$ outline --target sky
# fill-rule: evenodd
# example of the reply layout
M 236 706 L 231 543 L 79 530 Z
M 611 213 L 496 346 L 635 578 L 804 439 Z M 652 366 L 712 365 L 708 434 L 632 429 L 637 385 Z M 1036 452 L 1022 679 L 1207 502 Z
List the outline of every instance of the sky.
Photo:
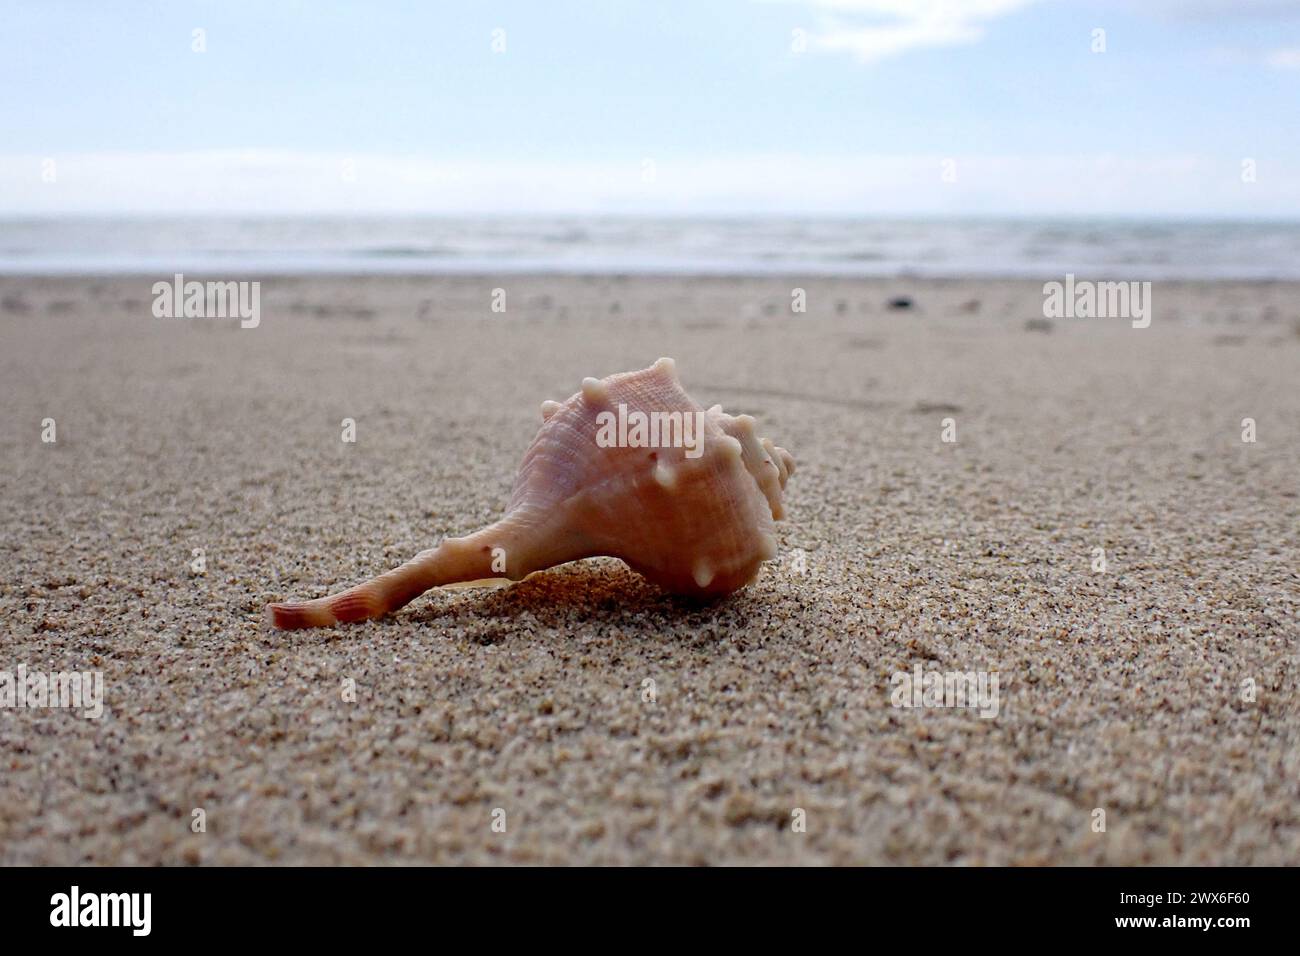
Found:
M 494 0 L 451 2 L 403 0 L 0 0 L 0 216 L 192 214 L 579 214 L 1300 218 L 1300 0 Z

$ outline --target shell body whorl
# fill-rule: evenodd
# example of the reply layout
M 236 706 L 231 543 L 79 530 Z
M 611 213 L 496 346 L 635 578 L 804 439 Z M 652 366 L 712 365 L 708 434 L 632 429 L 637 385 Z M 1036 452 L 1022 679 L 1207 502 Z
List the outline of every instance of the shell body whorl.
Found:
M 537 522 L 574 549 L 572 556 L 609 555 L 622 559 L 645 577 L 669 592 L 704 596 L 731 592 L 752 580 L 762 562 L 776 556 L 775 519 L 782 515 L 781 493 L 794 461 L 787 453 L 755 436 L 753 418 L 728 416 L 717 407 L 706 411 L 682 389 L 671 359 L 661 359 L 649 368 L 584 382 L 584 388 L 565 401 L 544 408 L 545 422 L 524 457 L 505 518 Z M 517 555 L 523 568 L 546 566 L 552 554 L 538 561 L 526 553 Z

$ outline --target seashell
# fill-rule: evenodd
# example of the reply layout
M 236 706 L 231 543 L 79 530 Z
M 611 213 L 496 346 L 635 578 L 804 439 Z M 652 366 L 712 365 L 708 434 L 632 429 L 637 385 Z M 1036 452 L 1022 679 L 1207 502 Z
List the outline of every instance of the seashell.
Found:
M 726 595 L 754 579 L 762 563 L 778 555 L 774 521 L 783 518 L 782 492 L 795 464 L 789 452 L 758 436 L 752 416 L 728 416 L 717 404 L 706 411 L 681 388 L 672 359 L 662 358 L 647 369 L 583 381 L 581 390 L 563 402 L 546 401 L 541 406 L 543 425 L 524 456 L 506 513 L 499 521 L 467 537 L 450 538 L 399 567 L 331 597 L 268 606 L 270 622 L 281 629 L 326 626 L 380 616 L 401 607 L 432 587 L 496 577 L 518 580 L 534 572 L 585 557 L 616 556 L 652 582 L 671 593 L 703 597 Z

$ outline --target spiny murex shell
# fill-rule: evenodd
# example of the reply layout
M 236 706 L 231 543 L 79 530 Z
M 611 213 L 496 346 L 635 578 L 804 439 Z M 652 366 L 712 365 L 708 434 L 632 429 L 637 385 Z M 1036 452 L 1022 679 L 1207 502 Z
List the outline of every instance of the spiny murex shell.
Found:
M 730 416 L 716 405 L 706 411 L 681 388 L 672 359 L 661 358 L 648 369 L 584 380 L 581 390 L 563 403 L 549 401 L 542 404 L 543 425 L 525 455 L 504 518 L 468 537 L 447 539 L 398 568 L 334 596 L 304 602 L 269 605 L 269 618 L 277 628 L 325 626 L 379 616 L 402 606 L 432 587 L 496 577 L 518 580 L 535 571 L 586 557 L 615 556 L 668 592 L 704 597 L 730 593 L 754 579 L 762 562 L 777 557 L 774 521 L 783 517 L 782 491 L 795 466 L 790 453 L 755 434 L 753 417 Z

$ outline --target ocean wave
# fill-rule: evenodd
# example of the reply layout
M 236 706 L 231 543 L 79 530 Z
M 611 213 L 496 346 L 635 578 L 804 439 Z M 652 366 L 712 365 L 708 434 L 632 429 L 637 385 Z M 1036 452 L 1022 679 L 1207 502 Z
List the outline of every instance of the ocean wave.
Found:
M 536 220 L 368 218 L 346 219 L 65 219 L 0 221 L 0 273 L 146 272 L 214 268 L 230 271 L 482 272 L 762 274 L 1058 277 L 1067 273 L 1147 279 L 1300 279 L 1300 223 L 1199 223 L 1032 220 L 798 220 L 573 218 Z

